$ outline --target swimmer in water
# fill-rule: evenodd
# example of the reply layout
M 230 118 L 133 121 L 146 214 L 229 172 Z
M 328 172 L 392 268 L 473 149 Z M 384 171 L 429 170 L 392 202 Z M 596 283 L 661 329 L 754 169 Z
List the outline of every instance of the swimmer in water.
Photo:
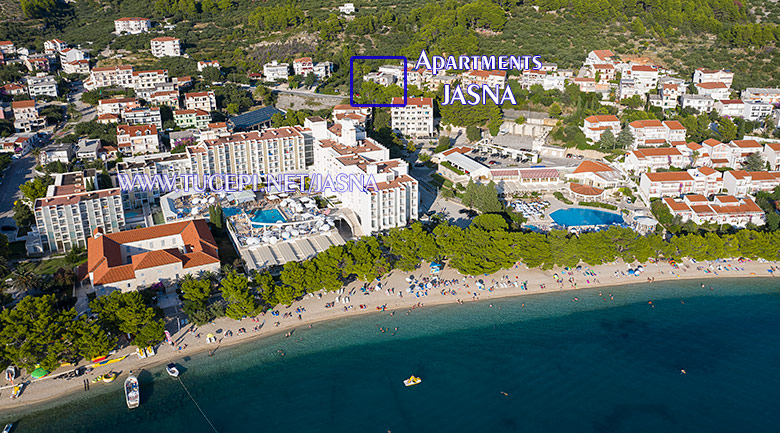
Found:
M 502 391 L 501 394 L 505 396 L 508 396 L 508 393 Z
M 680 371 L 682 372 L 680 373 L 684 375 L 687 374 L 686 370 L 682 369 Z

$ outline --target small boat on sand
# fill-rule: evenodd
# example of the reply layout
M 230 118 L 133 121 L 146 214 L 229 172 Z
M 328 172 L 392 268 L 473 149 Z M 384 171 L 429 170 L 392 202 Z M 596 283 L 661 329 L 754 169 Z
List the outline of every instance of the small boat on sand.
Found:
M 421 378 L 420 378 L 413 375 L 408 379 L 404 380 L 404 385 L 407 387 L 415 385 L 421 383 Z
M 104 383 L 109 383 L 113 382 L 116 378 L 117 377 L 117 373 L 109 372 L 92 379 L 92 383 L 102 382 L 101 381 Z
M 125 382 L 125 393 L 126 401 L 128 408 L 132 409 L 138 407 L 140 403 L 140 393 L 138 381 L 136 377 L 131 372 Z
M 13 428 L 13 423 L 9 423 L 7 424 L 6 424 L 2 432 L 3 433 L 10 433 Z
M 166 370 L 169 375 L 174 378 L 177 378 L 179 374 L 179 370 L 177 368 L 175 363 L 170 363 L 166 365 Z
M 5 377 L 7 381 L 12 382 L 16 377 L 16 370 L 15 366 L 11 365 L 10 365 L 6 368 L 5 373 Z

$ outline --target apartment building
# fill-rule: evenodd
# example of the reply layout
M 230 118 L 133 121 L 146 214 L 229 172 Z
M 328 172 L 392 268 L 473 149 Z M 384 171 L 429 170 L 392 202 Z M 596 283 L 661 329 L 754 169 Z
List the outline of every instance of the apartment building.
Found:
M 94 229 L 88 239 L 88 249 L 90 253 L 86 265 L 81 270 L 85 279 L 89 278 L 92 286 L 98 294 L 107 293 L 116 290 L 126 292 L 145 288 L 156 283 L 172 284 L 187 275 L 199 276 L 206 272 L 218 272 L 220 267 L 218 248 L 205 220 L 199 219 L 125 231 L 118 233 L 107 233 L 101 228 Z
M 590 65 L 589 70 L 589 76 L 593 77 L 597 82 L 597 84 L 602 83 L 608 83 L 616 78 L 616 70 L 613 64 L 606 63 L 601 64 L 594 64 Z
M 63 48 L 59 53 L 59 58 L 60 64 L 63 64 L 80 60 L 84 60 L 88 59 L 88 55 L 83 51 L 79 49 L 75 48 Z
M 635 85 L 634 80 L 626 78 L 621 78 L 617 90 L 617 95 L 618 99 L 624 99 L 629 98 L 635 95 L 642 95 L 641 91 L 638 91 Z
M 181 52 L 180 39 L 173 37 L 165 36 L 151 39 L 150 43 L 151 45 L 151 54 L 156 57 L 160 58 L 165 57 L 176 57 L 181 56 Z
M 433 136 L 433 102 L 432 98 L 419 97 L 421 98 L 408 98 L 406 106 L 391 108 L 391 123 L 392 129 L 399 131 L 405 135 L 419 137 L 429 137 Z M 403 98 L 392 98 L 392 104 L 403 104 Z
M 156 106 L 160 106 L 165 105 L 177 109 L 180 107 L 179 92 L 175 90 L 169 91 L 157 91 L 150 94 L 149 99 L 150 104 Z
M 294 60 L 293 65 L 294 75 L 300 75 L 305 76 L 309 74 L 314 72 L 314 63 L 311 57 L 303 57 Z
M 203 176 L 218 173 L 273 174 L 300 172 L 306 168 L 305 155 L 306 140 L 303 134 L 298 128 L 288 127 L 266 129 L 261 132 L 255 131 L 235 133 L 214 139 L 206 140 L 187 148 L 192 168 L 199 178 Z
M 722 116 L 735 117 L 742 117 L 745 110 L 745 105 L 741 100 L 735 99 L 726 99 L 724 100 L 716 100 L 713 105 L 714 110 Z
M 463 85 L 466 86 L 473 84 L 481 85 L 486 85 L 493 88 L 496 86 L 503 89 L 506 85 L 507 75 L 506 71 L 500 70 L 471 70 L 461 75 Z
M 87 191 L 88 180 L 94 184 L 96 178 L 85 178 L 82 172 L 70 172 L 72 173 L 54 174 L 54 184 L 48 187 L 46 197 L 35 200 L 34 211 L 37 230 L 40 236 L 39 241 L 44 252 L 65 252 L 75 247 L 87 248 L 87 238 L 91 231 L 99 228 L 107 233 L 119 232 L 126 225 L 121 198 L 120 188 L 115 188 L 92 191 Z
M 195 92 L 185 93 L 184 102 L 185 108 L 189 110 L 200 110 L 208 112 L 217 110 L 217 106 L 215 94 L 213 91 L 207 91 L 203 92 Z
M 121 114 L 122 120 L 129 125 L 144 125 L 151 124 L 155 125 L 158 129 L 162 129 L 162 121 L 161 112 L 159 107 L 136 107 L 134 108 L 126 108 Z
M 39 115 L 35 100 L 23 100 L 21 101 L 12 101 L 11 105 L 12 107 L 14 118 L 14 126 L 17 132 L 23 132 L 28 133 L 35 129 L 40 128 L 45 126 L 46 118 Z
M 50 67 L 51 61 L 49 57 L 43 56 L 27 56 L 24 60 L 24 64 L 30 72 L 37 71 L 50 71 Z
M 708 155 L 710 159 L 712 167 L 728 167 L 731 156 L 732 150 L 731 146 L 714 139 L 707 139 L 701 143 L 702 147 L 702 153 Z
M 567 176 L 568 180 L 576 180 L 579 184 L 597 187 L 603 189 L 615 188 L 623 183 L 623 177 L 619 171 L 612 167 L 604 163 L 585 160 L 570 174 Z
M 121 65 L 113 67 L 97 67 L 92 69 L 89 76 L 84 82 L 84 86 L 86 90 L 94 90 L 103 87 L 114 87 L 133 88 L 133 70 L 132 66 L 127 66 Z
M 68 47 L 67 43 L 61 40 L 57 39 L 51 39 L 53 40 L 48 40 L 44 42 L 44 52 L 47 54 L 52 54 L 57 53 Z
M 16 53 L 16 49 L 15 44 L 11 41 L 0 41 L 0 53 L 1 53 L 6 56 L 12 55 Z
M 626 155 L 624 165 L 626 171 L 635 173 L 650 172 L 660 169 L 667 169 L 671 167 L 679 168 L 683 168 L 690 164 L 691 160 L 682 153 L 676 148 L 672 147 L 670 148 L 646 148 L 629 151 Z
M 121 162 L 117 163 L 117 173 L 123 175 L 127 180 L 131 180 L 137 175 L 147 176 L 152 180 L 157 174 L 175 180 L 174 186 L 180 189 L 184 187 L 182 176 L 191 172 L 190 159 L 186 153 L 180 153 L 172 154 L 168 152 L 158 153 L 125 157 Z M 122 201 L 125 209 L 135 209 L 140 208 L 145 204 L 153 204 L 163 195 L 171 191 L 161 191 L 159 185 L 155 185 L 151 190 L 137 188 L 122 190 Z
M 720 82 L 725 84 L 727 88 L 731 88 L 733 81 L 734 73 L 728 70 L 712 70 L 704 68 L 697 68 L 693 75 L 693 83 L 697 84 L 706 83 Z
M 739 228 L 743 228 L 750 223 L 762 226 L 765 222 L 765 213 L 751 198 L 738 198 L 732 195 L 723 195 L 715 196 L 711 202 L 702 194 L 689 194 L 680 199 L 664 198 L 663 200 L 673 216 L 679 216 L 683 222 L 692 221 L 697 224 L 711 223 L 716 224 L 728 224 Z
M 332 140 L 325 120 L 318 118 L 308 118 L 304 125 L 311 131 L 314 139 L 314 158 L 313 172 L 334 178 L 338 175 L 354 175 L 354 179 L 373 177 L 376 187 L 354 188 L 349 191 L 333 193 L 345 208 L 353 211 L 363 233 L 367 234 L 396 227 L 402 227 L 418 217 L 419 207 L 418 182 L 408 174 L 408 164 L 401 159 L 389 159 L 389 150 L 370 138 L 349 141 L 354 135 L 342 134 L 337 141 Z M 349 129 L 349 121 L 342 127 Z
M 162 90 L 160 87 L 168 83 L 168 70 L 149 70 L 145 71 L 132 71 L 132 86 L 136 93 L 136 96 L 147 99 L 151 96 L 152 93 Z M 171 89 L 165 89 L 168 90 L 172 90 L 176 87 L 171 83 Z
M 677 121 L 642 120 L 638 120 L 630 123 L 628 127 L 634 138 L 633 149 L 646 146 L 651 147 L 657 147 L 668 143 L 674 146 L 681 143 L 685 143 L 686 128 Z
M 633 80 L 636 91 L 642 94 L 653 92 L 656 88 L 658 84 L 659 71 L 655 66 L 643 65 L 632 65 L 626 72 L 626 78 Z
M 613 115 L 593 115 L 584 119 L 584 123 L 581 129 L 587 138 L 597 143 L 600 140 L 601 136 L 606 130 L 610 130 L 615 137 L 621 130 L 619 119 Z
M 724 172 L 723 179 L 724 187 L 729 195 L 742 196 L 750 195 L 758 191 L 771 191 L 780 185 L 780 172 L 776 171 L 756 171 L 750 172 L 742 170 L 733 170 Z
M 704 83 L 696 83 L 695 86 L 698 95 L 708 96 L 714 100 L 722 100 L 729 99 L 730 91 L 726 84 L 722 82 L 706 82 Z
M 219 70 L 220 68 L 220 64 L 216 61 L 199 61 L 197 64 L 198 71 L 202 73 L 205 68 L 213 67 Z
M 270 82 L 279 80 L 286 81 L 289 76 L 289 63 L 279 63 L 276 61 L 272 61 L 272 62 L 264 64 L 263 69 L 263 76 L 265 81 Z
M 128 125 L 124 124 L 117 126 L 117 142 L 119 150 L 123 155 L 132 155 L 142 153 L 156 153 L 160 151 L 160 144 L 157 126 L 153 124 L 147 125 Z
M 761 102 L 769 104 L 776 104 L 780 103 L 780 88 L 756 88 L 748 87 L 741 94 L 742 99 L 745 101 L 752 101 Z
M 591 93 L 596 91 L 596 84 L 594 78 L 581 77 L 577 77 L 573 79 L 573 84 L 577 85 L 581 92 L 587 93 Z
M 96 111 L 98 115 L 109 114 L 113 114 L 119 116 L 126 110 L 140 107 L 140 104 L 137 98 L 131 97 L 126 97 L 124 98 L 120 98 L 102 99 L 98 101 L 98 105 Z
M 131 34 L 138 34 L 148 32 L 151 27 L 151 19 L 133 17 L 129 18 L 121 18 L 114 21 L 116 35 L 124 33 Z
M 602 64 L 606 63 L 613 64 L 617 61 L 615 54 L 610 50 L 592 50 L 588 55 L 585 61 L 585 65 L 598 64 Z
M 744 101 L 744 111 L 742 115 L 746 120 L 755 121 L 759 121 L 764 120 L 771 116 L 774 109 L 775 108 L 773 104 L 759 101 Z
M 660 86 L 659 93 L 661 101 L 661 107 L 664 109 L 673 109 L 677 107 L 679 99 L 685 94 L 686 90 L 685 86 L 683 84 L 669 83 L 665 83 Z
M 365 127 L 368 120 L 371 114 L 371 109 L 364 107 L 356 107 L 346 104 L 340 104 L 333 107 L 332 115 L 335 121 L 339 122 L 343 119 L 351 119 L 356 124 Z
M 679 98 L 683 108 L 694 108 L 701 113 L 709 113 L 712 109 L 715 103 L 715 100 L 706 95 L 683 95 Z
M 722 173 L 710 167 L 700 167 L 693 169 L 688 169 L 687 172 L 695 181 L 694 190 L 699 194 L 707 196 L 721 193 L 724 189 Z
M 754 140 L 733 140 L 729 145 L 731 152 L 729 156 L 729 167 L 736 168 L 741 168 L 748 156 L 754 153 L 763 154 L 763 146 Z
M 84 59 L 65 63 L 62 64 L 62 70 L 67 74 L 81 74 L 85 75 L 90 73 L 90 65 L 89 60 Z
M 195 128 L 199 129 L 206 128 L 211 121 L 211 116 L 209 112 L 197 109 L 190 110 L 184 109 L 186 110 L 174 110 L 173 115 L 176 126 L 182 129 L 186 129 Z
M 318 62 L 313 65 L 313 69 L 312 71 L 318 79 L 323 80 L 331 76 L 333 69 L 333 63 L 328 61 L 324 62 Z
M 764 147 L 763 151 L 763 155 L 764 159 L 769 163 L 770 170 L 780 170 L 780 143 L 767 143 Z
M 20 156 L 24 156 L 32 150 L 34 146 L 41 142 L 42 135 L 38 133 L 15 133 L 5 137 L 0 137 L 0 152 L 12 153 Z
M 646 199 L 662 197 L 671 197 L 694 193 L 700 193 L 696 188 L 697 186 L 693 176 L 686 171 L 681 171 L 677 172 L 645 172 L 640 175 L 639 190 L 640 194 Z
M 54 98 L 58 97 L 58 93 L 57 82 L 54 76 L 43 73 L 39 73 L 34 76 L 27 77 L 27 88 L 29 96 L 34 99 L 40 96 L 48 96 Z

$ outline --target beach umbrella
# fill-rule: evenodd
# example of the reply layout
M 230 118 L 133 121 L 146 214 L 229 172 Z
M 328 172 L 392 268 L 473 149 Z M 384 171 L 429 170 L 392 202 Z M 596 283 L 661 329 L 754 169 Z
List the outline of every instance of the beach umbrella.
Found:
M 49 374 L 49 371 L 46 370 L 39 367 L 34 370 L 31 374 L 32 377 L 36 379 L 41 378 Z

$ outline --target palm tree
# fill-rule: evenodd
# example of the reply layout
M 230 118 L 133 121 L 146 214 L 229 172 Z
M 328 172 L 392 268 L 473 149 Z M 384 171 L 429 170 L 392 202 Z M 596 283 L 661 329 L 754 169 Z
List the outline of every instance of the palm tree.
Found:
M 38 276 L 35 274 L 33 269 L 34 265 L 28 262 L 23 263 L 19 263 L 11 275 L 13 288 L 20 291 L 27 291 L 35 287 L 38 282 Z

